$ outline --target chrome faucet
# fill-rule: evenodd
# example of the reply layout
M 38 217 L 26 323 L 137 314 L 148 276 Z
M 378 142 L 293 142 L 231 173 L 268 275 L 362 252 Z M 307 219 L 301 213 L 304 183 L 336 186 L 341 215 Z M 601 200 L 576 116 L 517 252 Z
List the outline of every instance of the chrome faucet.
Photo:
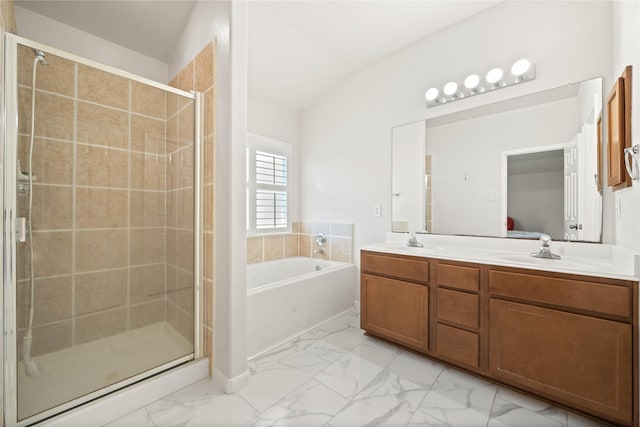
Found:
M 548 259 L 560 259 L 560 256 L 551 252 L 550 247 L 551 242 L 551 238 L 548 234 L 543 234 L 540 239 L 541 246 L 539 252 L 534 252 L 530 254 L 532 257 Z
M 416 240 L 418 239 L 413 231 L 410 235 L 410 237 L 407 242 L 407 246 L 412 247 L 424 247 L 424 245 Z

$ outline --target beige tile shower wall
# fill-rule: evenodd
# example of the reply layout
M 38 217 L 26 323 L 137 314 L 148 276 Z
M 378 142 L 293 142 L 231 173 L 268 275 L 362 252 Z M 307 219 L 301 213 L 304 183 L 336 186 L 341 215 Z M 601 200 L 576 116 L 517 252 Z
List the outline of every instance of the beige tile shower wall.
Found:
M 166 320 L 165 260 L 166 220 L 166 170 L 169 157 L 166 151 L 165 95 L 163 91 L 48 54 L 48 66 L 38 66 L 33 161 L 33 173 L 37 178 L 34 185 L 32 212 L 35 274 L 33 352 L 36 356 Z M 19 157 L 22 170 L 28 171 L 31 82 L 33 55 L 31 49 L 19 47 Z M 30 293 L 28 243 L 18 243 L 18 327 L 21 334 L 27 326 Z M 18 216 L 28 216 L 28 198 L 26 193 L 18 198 Z
M 173 78 L 170 85 L 186 91 L 196 90 L 204 95 L 202 155 L 203 159 L 202 178 L 202 205 L 203 227 L 202 243 L 203 293 L 201 300 L 203 317 L 204 356 L 210 356 L 210 374 L 213 366 L 214 294 L 214 196 L 214 157 L 215 153 L 214 128 L 215 45 L 213 41 L 203 48 L 194 59 Z M 174 233 L 170 227 L 175 224 L 175 235 L 167 234 L 167 246 L 168 250 L 167 267 L 171 270 L 175 264 L 178 275 L 172 285 L 175 291 L 169 293 L 168 306 L 168 321 L 183 334 L 193 333 L 193 310 L 186 305 L 187 298 L 193 299 L 192 289 L 187 292 L 186 283 L 187 277 L 180 278 L 181 262 L 193 261 L 193 252 L 184 246 L 187 241 L 186 236 L 193 234 L 193 224 L 187 218 L 192 218 L 192 213 L 181 208 L 187 205 L 189 195 L 182 190 L 186 184 L 182 180 L 187 174 L 180 174 L 180 153 L 193 153 L 193 128 L 185 127 L 184 115 L 193 114 L 193 105 L 168 98 L 172 101 L 167 104 L 167 140 L 170 162 L 179 162 L 169 169 L 176 172 L 175 181 L 169 191 L 168 207 L 172 224 L 168 226 L 168 233 Z M 182 167 L 184 171 L 192 170 L 193 165 L 184 163 Z M 169 248 L 175 246 L 175 250 Z
M 247 264 L 257 263 L 298 256 L 317 258 L 351 263 L 353 258 L 353 224 L 345 223 L 295 222 L 292 226 L 292 233 L 280 234 L 268 236 L 256 236 L 247 238 Z M 320 233 L 325 234 L 327 241 L 322 249 L 324 253 L 314 253 L 319 247 L 315 245 L 315 236 Z

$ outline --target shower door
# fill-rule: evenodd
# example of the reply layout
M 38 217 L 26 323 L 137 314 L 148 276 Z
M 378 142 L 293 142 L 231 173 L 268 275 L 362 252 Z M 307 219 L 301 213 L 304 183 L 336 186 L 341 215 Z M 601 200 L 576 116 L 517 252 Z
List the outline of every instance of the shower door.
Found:
M 4 179 L 4 211 L 5 381 L 5 417 L 9 424 L 27 425 L 194 358 L 198 317 L 197 307 L 199 270 L 197 261 L 199 194 L 198 167 L 197 96 L 97 64 L 15 36 L 6 36 L 6 119 Z

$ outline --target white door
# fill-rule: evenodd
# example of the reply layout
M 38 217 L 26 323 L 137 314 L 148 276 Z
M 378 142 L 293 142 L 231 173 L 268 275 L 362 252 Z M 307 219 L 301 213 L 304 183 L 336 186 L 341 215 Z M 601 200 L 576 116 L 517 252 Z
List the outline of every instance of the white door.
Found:
M 582 226 L 579 221 L 579 198 L 578 194 L 579 190 L 578 175 L 578 171 L 579 145 L 577 140 L 583 136 L 580 133 L 575 140 L 564 150 L 564 220 L 565 240 L 580 240 L 580 230 Z

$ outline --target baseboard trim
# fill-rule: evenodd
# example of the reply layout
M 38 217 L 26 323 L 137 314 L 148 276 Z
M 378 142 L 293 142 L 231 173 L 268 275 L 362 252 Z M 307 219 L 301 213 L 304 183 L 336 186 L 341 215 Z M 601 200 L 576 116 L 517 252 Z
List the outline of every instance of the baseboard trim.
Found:
M 247 369 L 242 373 L 232 378 L 228 378 L 226 375 L 216 368 L 215 368 L 212 377 L 215 384 L 219 386 L 228 394 L 234 393 L 238 391 L 250 383 L 250 373 Z

